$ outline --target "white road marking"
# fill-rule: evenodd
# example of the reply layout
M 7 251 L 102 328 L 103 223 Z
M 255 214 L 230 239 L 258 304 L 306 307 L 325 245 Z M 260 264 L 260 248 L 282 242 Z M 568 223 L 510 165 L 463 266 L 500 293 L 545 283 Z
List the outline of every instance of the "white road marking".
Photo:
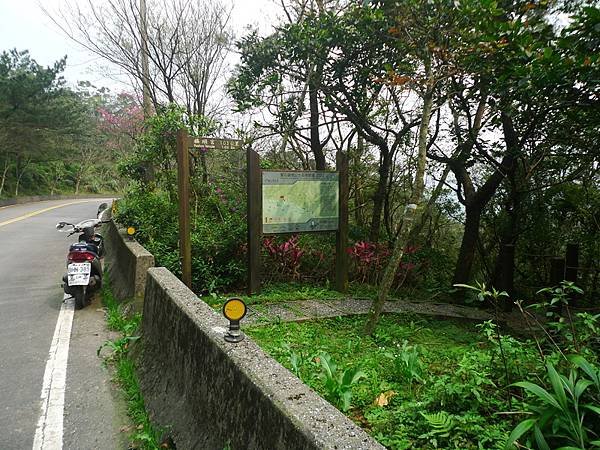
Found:
M 38 421 L 33 444 L 33 450 L 61 450 L 63 437 L 63 418 L 68 356 L 74 309 L 74 303 L 72 298 L 67 299 L 67 294 L 65 294 L 65 300 L 62 305 L 59 314 L 45 369 L 41 394 L 42 403 L 40 416 Z

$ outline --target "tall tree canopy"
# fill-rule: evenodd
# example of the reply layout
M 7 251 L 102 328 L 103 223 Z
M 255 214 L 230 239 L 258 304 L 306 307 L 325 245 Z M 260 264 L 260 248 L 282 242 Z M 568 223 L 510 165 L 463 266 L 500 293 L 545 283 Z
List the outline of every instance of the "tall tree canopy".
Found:
M 66 65 L 66 57 L 49 67 L 40 66 L 26 51 L 4 51 L 0 56 L 0 196 L 8 194 L 18 195 L 24 190 L 35 194 L 65 189 L 78 192 L 83 182 L 88 190 L 113 190 L 119 187 L 113 176 L 106 176 L 106 163 L 115 162 L 114 151 L 105 145 L 110 133 L 101 126 L 106 121 L 100 112 L 112 108 L 113 97 L 105 93 L 97 92 L 89 84 L 76 91 L 67 87 L 60 75 Z M 112 136 L 123 135 L 112 130 Z M 124 113 L 130 117 L 132 109 Z
M 316 62 L 319 67 L 318 93 L 324 111 L 321 115 L 342 124 L 346 139 L 356 133 L 370 145 L 368 152 L 380 161 L 370 176 L 377 183 L 371 191 L 372 205 L 369 237 L 378 241 L 383 225 L 389 223 L 390 211 L 403 210 L 393 203 L 408 202 L 410 195 L 392 197 L 402 167 L 408 167 L 407 176 L 413 192 L 421 181 L 418 156 L 423 144 L 429 162 L 425 185 L 433 187 L 434 178 L 452 189 L 463 209 L 464 231 L 453 275 L 453 283 L 470 282 L 481 258 L 496 257 L 496 269 L 490 269 L 486 275 L 500 284 L 499 272 L 514 271 L 514 263 L 501 254 L 510 245 L 516 245 L 526 213 L 522 208 L 535 193 L 559 184 L 583 183 L 597 176 L 599 146 L 593 138 L 598 132 L 598 8 L 586 2 L 568 3 L 560 2 L 445 0 L 423 2 L 418 0 L 366 2 L 334 10 L 313 10 L 300 21 L 282 25 L 265 38 L 253 33 L 240 41 L 241 62 L 229 88 L 241 111 L 269 109 L 274 130 L 287 136 L 290 126 L 301 133 L 303 126 L 295 112 L 303 110 L 307 69 Z M 498 213 L 507 219 L 491 240 L 487 230 L 482 237 L 482 217 L 491 209 L 499 209 Z M 385 226 L 387 237 L 392 241 L 399 234 L 395 226 Z M 566 24 L 554 24 L 562 12 L 572 14 Z M 355 208 L 361 195 L 354 194 Z M 404 215 L 398 213 L 399 225 Z

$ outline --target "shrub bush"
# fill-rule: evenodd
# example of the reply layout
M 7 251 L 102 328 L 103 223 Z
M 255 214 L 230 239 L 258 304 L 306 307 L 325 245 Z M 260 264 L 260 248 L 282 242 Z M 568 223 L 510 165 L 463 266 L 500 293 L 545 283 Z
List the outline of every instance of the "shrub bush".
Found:
M 192 281 L 194 291 L 200 293 L 212 292 L 241 285 L 245 277 L 245 265 L 242 244 L 245 240 L 245 220 L 235 208 L 222 206 L 222 197 L 212 190 L 207 191 L 202 207 L 192 213 L 192 230 L 191 234 L 192 252 Z M 177 204 L 170 201 L 166 193 L 158 191 L 149 191 L 136 183 L 127 193 L 123 199 L 119 201 L 115 217 L 118 222 L 136 228 L 136 238 L 155 256 L 157 265 L 164 266 L 177 275 L 181 275 L 178 244 L 178 213 Z M 215 208 L 219 211 L 216 215 Z

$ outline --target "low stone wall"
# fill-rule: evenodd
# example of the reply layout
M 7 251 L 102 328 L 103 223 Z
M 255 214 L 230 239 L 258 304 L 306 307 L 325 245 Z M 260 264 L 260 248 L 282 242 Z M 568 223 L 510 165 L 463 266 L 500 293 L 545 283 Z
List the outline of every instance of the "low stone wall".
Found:
M 52 195 L 34 196 L 20 197 L 4 199 L 0 199 L 0 207 L 35 202 L 57 200 L 84 199 L 87 198 L 108 198 L 113 197 L 113 195 L 107 194 L 83 194 L 81 195 Z
M 104 226 L 103 233 L 105 241 L 106 255 L 104 261 L 106 269 L 111 284 L 112 292 L 118 300 L 133 299 L 138 302 L 143 298 L 146 281 L 146 274 L 148 269 L 154 266 L 154 256 L 136 241 L 128 238 L 124 229 L 117 228 L 119 227 L 112 221 Z
M 220 315 L 199 299 L 178 279 L 165 268 L 152 268 L 148 271 L 144 303 L 142 348 L 138 360 L 138 372 L 147 407 L 154 421 L 171 429 L 172 436 L 178 449 L 211 449 L 222 450 L 228 443 L 231 449 L 384 449 L 341 413 L 311 390 L 291 373 L 267 355 L 249 338 L 237 344 L 226 343 L 223 338 L 225 321 Z

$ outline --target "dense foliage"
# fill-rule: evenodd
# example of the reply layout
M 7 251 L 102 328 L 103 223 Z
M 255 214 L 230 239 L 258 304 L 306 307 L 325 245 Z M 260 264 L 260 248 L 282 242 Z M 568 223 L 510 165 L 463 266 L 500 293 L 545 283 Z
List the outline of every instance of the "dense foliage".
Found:
M 540 303 L 533 304 L 533 309 L 547 310 L 547 306 L 561 304 L 563 313 L 554 313 L 545 327 L 530 310 L 523 310 L 521 329 L 531 326 L 529 333 L 516 338 L 508 334 L 493 319 L 477 324 L 448 320 L 430 320 L 408 315 L 384 317 L 372 336 L 361 335 L 363 318 L 351 317 L 301 323 L 284 323 L 250 328 L 249 332 L 265 350 L 340 409 L 388 448 L 512 449 L 516 440 L 528 448 L 599 448 L 600 413 L 599 316 L 586 313 L 570 314 L 568 298 L 578 288 L 567 283 L 539 292 Z M 480 299 L 496 301 L 505 294 L 483 287 L 475 289 Z
M 139 108 L 132 96 L 126 94 L 114 96 L 105 89 L 98 90 L 88 83 L 83 83 L 75 90 L 67 87 L 60 74 L 64 70 L 66 58 L 57 62 L 51 67 L 42 67 L 25 51 L 11 50 L 0 54 L 0 198 L 22 195 L 91 192 L 114 192 L 121 189 L 123 183 L 113 174 L 117 159 L 128 148 L 140 122 Z
M 281 1 L 285 19 L 266 36 L 252 30 L 237 42 L 241 60 L 227 86 L 238 112 L 247 114 L 234 130 L 230 120 L 208 115 L 208 92 L 214 87 L 197 50 L 188 48 L 190 30 L 173 22 L 168 43 L 151 34 L 153 73 L 162 74 L 150 86 L 152 105 L 142 125 L 136 102 L 129 96 L 114 97 L 89 85 L 72 92 L 58 78 L 65 61 L 43 69 L 25 53 L 4 53 L 0 59 L 0 129 L 1 196 L 8 192 L 117 189 L 116 177 L 97 177 L 104 167 L 111 171 L 118 155 L 120 176 L 130 182 L 115 211 L 118 222 L 137 228 L 137 237 L 162 264 L 179 276 L 176 135 L 183 128 L 192 136 L 236 136 L 260 152 L 263 169 L 327 170 L 333 168 L 336 152 L 347 152 L 350 164 L 350 260 L 353 297 L 376 298 L 379 305 L 389 296 L 441 302 L 476 302 L 492 311 L 495 319 L 476 326 L 389 316 L 361 332 L 363 319 L 347 318 L 308 324 L 276 325 L 250 331 L 268 351 L 389 448 L 600 448 L 599 321 L 594 309 L 600 291 L 599 88 L 600 9 L 591 1 L 470 0 L 332 1 L 301 2 Z M 220 293 L 242 290 L 246 276 L 246 189 L 244 153 L 201 149 L 190 152 L 193 290 L 218 305 Z M 333 234 L 304 234 L 263 238 L 262 270 L 266 293 L 248 302 L 287 301 L 293 294 L 278 289 L 282 282 L 299 288 L 302 299 L 324 298 L 333 275 Z M 512 310 L 526 336 L 511 336 L 501 323 L 501 310 Z M 114 59 L 122 65 L 141 49 L 118 43 Z M 565 268 L 563 259 L 568 244 L 578 244 L 578 259 Z M 116 22 L 102 21 L 104 35 L 113 36 Z M 143 84 L 149 84 L 137 67 L 124 66 Z M 216 47 L 220 56 L 229 37 L 227 33 Z M 172 23 L 158 13 L 152 21 Z
M 277 156 L 304 168 L 311 167 L 310 150 L 317 166 L 319 151 L 330 157 L 334 151 L 348 150 L 351 162 L 351 209 L 357 230 L 373 245 L 402 236 L 404 206 L 420 180 L 417 129 L 424 116 L 431 120 L 427 133 L 428 193 L 419 208 L 422 220 L 411 231 L 408 244 L 428 247 L 446 255 L 454 266 L 452 282 L 464 284 L 475 277 L 489 279 L 496 287 L 518 295 L 550 282 L 549 259 L 563 255 L 565 242 L 578 242 L 586 273 L 580 274 L 591 298 L 598 290 L 598 224 L 582 218 L 593 216 L 586 200 L 598 196 L 598 91 L 598 7 L 591 2 L 465 1 L 436 0 L 431 2 L 409 1 L 396 2 L 374 1 L 340 8 L 333 3 L 292 16 L 269 36 L 252 33 L 238 42 L 242 60 L 229 86 L 240 111 L 268 111 L 275 118 L 259 125 L 284 137 Z M 461 224 L 460 245 L 441 248 L 424 236 L 423 227 L 431 224 L 429 233 L 439 231 L 444 218 L 452 224 Z M 318 107 L 303 105 L 308 91 L 317 91 Z M 575 226 L 563 222 L 564 213 L 578 220 Z M 422 115 L 430 100 L 434 103 L 431 114 Z M 306 129 L 310 131 L 310 146 L 304 145 Z M 448 186 L 456 198 L 441 195 Z M 564 195 L 579 191 L 579 201 L 571 194 L 565 203 Z M 314 133 L 320 138 L 320 147 L 313 144 Z
M 181 275 L 178 241 L 178 218 L 176 172 L 176 136 L 179 129 L 184 128 L 193 135 L 208 135 L 218 129 L 219 124 L 202 116 L 188 115 L 185 110 L 173 104 L 146 121 L 144 131 L 138 138 L 132 152 L 121 163 L 119 167 L 122 174 L 132 181 L 123 199 L 118 202 L 116 217 L 119 222 L 137 228 L 137 239 L 155 255 L 157 263 L 166 267 L 176 274 Z M 193 285 L 197 292 L 210 292 L 240 286 L 245 277 L 244 251 L 245 233 L 245 195 L 242 188 L 244 181 L 240 179 L 239 155 L 203 151 L 191 156 L 192 166 L 191 186 L 192 190 L 192 263 Z
M 270 354 L 331 401 L 342 407 L 341 399 L 335 397 L 335 388 L 327 385 L 327 377 L 322 376 L 321 360 L 327 358 L 335 363 L 339 373 L 349 370 L 361 370 L 366 376 L 348 386 L 351 393 L 347 414 L 387 447 L 394 449 L 427 448 L 478 448 L 502 448 L 510 432 L 511 422 L 494 412 L 508 410 L 506 398 L 494 381 L 504 373 L 493 345 L 471 325 L 445 321 L 427 320 L 412 316 L 385 316 L 372 337 L 361 336 L 362 318 L 341 318 L 307 324 L 282 324 L 251 329 L 250 333 Z M 527 343 L 514 341 L 511 351 L 520 352 L 522 359 L 516 370 L 526 371 L 536 357 Z

